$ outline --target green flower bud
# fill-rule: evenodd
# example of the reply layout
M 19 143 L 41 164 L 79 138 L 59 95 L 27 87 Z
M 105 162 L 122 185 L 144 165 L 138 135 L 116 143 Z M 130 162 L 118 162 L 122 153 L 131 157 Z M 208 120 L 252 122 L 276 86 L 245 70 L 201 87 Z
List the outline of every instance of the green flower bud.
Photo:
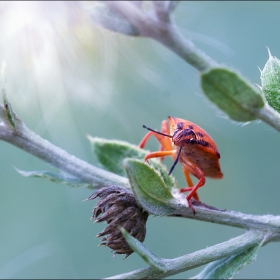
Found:
M 273 108 L 278 112 L 280 112 L 280 60 L 275 57 L 273 57 L 268 49 L 269 58 L 263 69 L 261 72 L 261 74 L 262 90 L 267 101 L 269 105 Z

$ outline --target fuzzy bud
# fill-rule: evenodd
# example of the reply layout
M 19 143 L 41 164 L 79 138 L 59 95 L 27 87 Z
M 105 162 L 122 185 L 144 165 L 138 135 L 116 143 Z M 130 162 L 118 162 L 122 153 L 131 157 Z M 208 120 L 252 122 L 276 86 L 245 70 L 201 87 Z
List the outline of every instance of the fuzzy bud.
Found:
M 277 112 L 280 112 L 280 60 L 275 57 L 273 57 L 268 48 L 269 58 L 269 59 L 265 65 L 263 70 L 261 72 L 262 90 L 269 105 L 274 108 Z
M 113 250 L 115 254 L 126 254 L 126 257 L 133 253 L 118 227 L 123 227 L 129 234 L 141 242 L 144 241 L 146 233 L 146 222 L 148 217 L 148 213 L 138 206 L 133 194 L 122 188 L 117 186 L 108 186 L 100 189 L 93 193 L 87 200 L 92 200 L 99 196 L 99 199 L 93 211 L 93 215 L 91 219 L 95 219 L 95 222 L 99 222 L 106 221 L 108 225 L 103 231 L 99 233 L 96 237 L 104 236 L 100 245 L 107 246 Z

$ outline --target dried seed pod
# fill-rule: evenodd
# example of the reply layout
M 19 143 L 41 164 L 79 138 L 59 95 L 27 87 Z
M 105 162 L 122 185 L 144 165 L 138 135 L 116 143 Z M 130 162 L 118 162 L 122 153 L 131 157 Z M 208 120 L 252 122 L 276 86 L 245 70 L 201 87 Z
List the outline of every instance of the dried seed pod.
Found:
M 99 222 L 106 221 L 108 225 L 103 231 L 99 233 L 96 237 L 104 236 L 100 245 L 107 246 L 113 250 L 114 254 L 126 254 L 126 257 L 133 253 L 119 229 L 119 226 L 123 227 L 128 233 L 141 242 L 144 241 L 146 233 L 146 222 L 149 214 L 140 207 L 139 207 L 132 193 L 118 186 L 108 186 L 100 189 L 93 193 L 87 200 L 92 200 L 99 196 L 99 200 L 93 210 L 93 214 L 91 219 L 95 219 L 95 222 Z M 102 216 L 98 218 L 99 214 Z

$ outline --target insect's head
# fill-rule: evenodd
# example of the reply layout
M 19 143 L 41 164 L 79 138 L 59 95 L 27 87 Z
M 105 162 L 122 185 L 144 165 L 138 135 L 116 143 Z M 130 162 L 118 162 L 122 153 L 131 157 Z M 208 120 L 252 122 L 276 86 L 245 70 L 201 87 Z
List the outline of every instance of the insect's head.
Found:
M 193 130 L 193 126 L 188 122 L 182 119 L 170 117 L 169 115 L 168 119 L 170 123 L 170 131 L 172 136 L 172 140 L 176 146 L 182 146 L 188 144 L 192 144 L 196 143 L 196 135 Z

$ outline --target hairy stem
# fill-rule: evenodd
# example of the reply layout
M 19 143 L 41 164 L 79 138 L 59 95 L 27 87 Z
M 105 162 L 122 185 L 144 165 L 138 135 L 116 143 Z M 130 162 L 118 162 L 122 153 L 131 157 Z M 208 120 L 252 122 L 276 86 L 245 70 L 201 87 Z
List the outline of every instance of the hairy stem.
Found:
M 265 102 L 265 106 L 259 109 L 255 109 L 254 113 L 258 118 L 272 127 L 277 130 L 280 131 L 280 114 L 277 112 L 271 107 L 266 103 Z
M 143 36 L 152 38 L 158 41 L 174 52 L 179 56 L 198 70 L 201 71 L 207 70 L 208 68 L 213 67 L 219 65 L 214 60 L 199 49 L 189 40 L 184 37 L 179 31 L 176 25 L 171 18 L 166 16 L 166 20 L 164 22 L 163 17 L 158 18 L 153 14 L 147 14 L 137 7 L 127 1 L 106 1 L 106 4 L 122 15 L 137 28 L 141 35 Z
M 22 121 L 17 116 L 16 119 L 17 126 L 13 127 L 10 123 L 7 117 L 5 108 L 0 104 L 0 116 L 3 121 L 1 126 L 0 124 L 0 139 L 10 143 L 43 160 L 53 165 L 63 171 L 78 178 L 83 182 L 91 184 L 93 188 L 97 188 L 115 184 L 129 189 L 129 184 L 128 179 L 96 167 L 70 154 L 37 135 L 26 127 Z
M 195 215 L 184 205 L 176 205 L 176 209 L 171 216 L 181 217 L 186 218 L 204 221 L 236 227 L 246 229 L 251 229 L 263 231 L 263 232 L 268 231 L 271 233 L 271 239 L 273 235 L 274 241 L 280 241 L 280 216 L 268 215 L 253 215 L 232 211 L 226 211 L 213 208 L 201 203 L 197 202 L 192 205 L 197 205 L 195 208 L 196 213 Z
M 224 242 L 193 253 L 189 254 L 173 259 L 162 259 L 166 264 L 166 271 L 161 271 L 153 267 L 149 267 L 140 269 L 130 272 L 122 274 L 107 278 L 105 279 L 161 279 L 167 277 L 201 266 L 210 262 L 242 252 L 252 247 L 257 246 L 263 242 L 267 242 L 269 236 L 265 235 L 265 234 L 258 231 L 247 231 L 247 232 L 237 237 Z

